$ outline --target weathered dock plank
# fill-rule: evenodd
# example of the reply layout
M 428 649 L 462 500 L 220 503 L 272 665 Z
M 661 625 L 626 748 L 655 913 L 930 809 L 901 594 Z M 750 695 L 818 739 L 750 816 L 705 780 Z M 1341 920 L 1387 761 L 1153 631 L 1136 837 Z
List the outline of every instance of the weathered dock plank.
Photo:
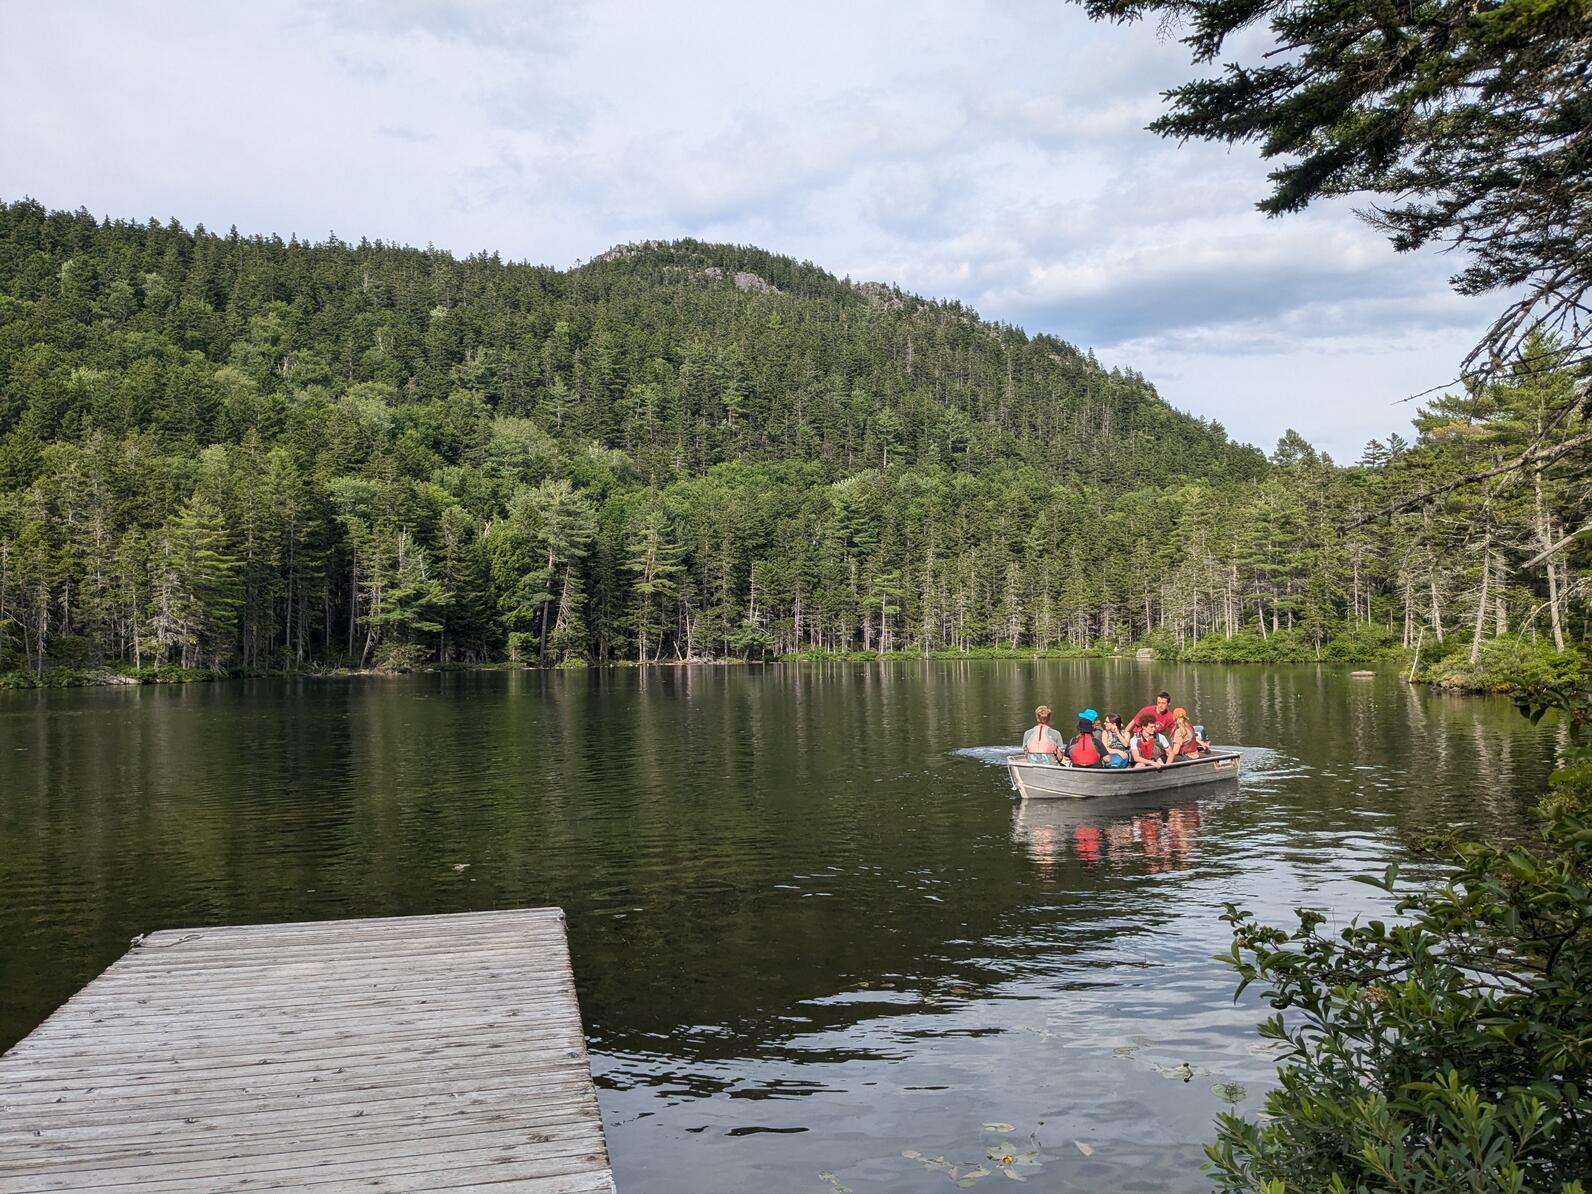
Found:
M 542 1194 L 597 1194 L 614 1188 L 576 1000 L 562 913 L 555 908 L 486 913 L 173 930 L 150 934 L 0 1059 L 0 1191 L 10 1194 L 38 1191 L 407 1190 L 485 1190 Z

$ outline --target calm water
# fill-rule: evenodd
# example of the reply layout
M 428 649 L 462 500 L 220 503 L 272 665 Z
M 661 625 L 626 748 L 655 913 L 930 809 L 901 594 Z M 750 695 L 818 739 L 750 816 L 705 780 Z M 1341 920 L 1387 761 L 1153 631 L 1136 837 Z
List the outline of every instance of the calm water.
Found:
M 1558 730 L 1529 727 L 1505 702 L 1446 697 L 1316 669 L 1169 669 L 1127 662 L 1084 661 L 441 675 L 391 680 L 273 682 L 0 695 L 0 1048 L 15 1041 L 124 950 L 133 934 L 160 927 L 557 904 L 567 909 L 576 973 L 617 1179 L 630 1191 L 946 1189 L 1009 1142 L 1040 1189 L 1203 1190 L 1200 1145 L 1226 1101 L 1253 1110 L 1273 1070 L 1253 1033 L 1257 1003 L 1232 1004 L 1230 976 L 1209 957 L 1226 944 L 1220 904 L 1235 899 L 1279 920 L 1302 903 L 1345 917 L 1375 908 L 1373 892 L 1347 877 L 1405 856 L 1404 834 L 1454 824 L 1510 835 L 1553 762 Z M 1163 684 L 1247 762 L 1242 789 L 1195 798 L 1019 810 L 992 759 L 1026 727 L 1035 703 L 1133 710 Z

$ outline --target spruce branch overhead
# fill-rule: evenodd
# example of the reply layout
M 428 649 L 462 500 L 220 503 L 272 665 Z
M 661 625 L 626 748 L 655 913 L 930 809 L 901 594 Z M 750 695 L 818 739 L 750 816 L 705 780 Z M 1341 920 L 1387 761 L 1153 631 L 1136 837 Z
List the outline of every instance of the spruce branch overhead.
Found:
M 1182 26 L 1196 65 L 1221 65 L 1220 73 L 1169 90 L 1169 110 L 1150 126 L 1165 137 L 1259 144 L 1262 157 L 1276 164 L 1259 210 L 1281 216 L 1328 196 L 1362 196 L 1371 201 L 1361 214 L 1402 252 L 1432 244 L 1462 251 L 1464 260 L 1451 281 L 1463 295 L 1503 292 L 1515 296 L 1464 362 L 1469 373 L 1510 358 L 1531 331 L 1556 332 L 1569 355 L 1587 347 L 1592 288 L 1592 4 L 1587 0 L 1461 0 L 1415 3 L 1254 0 L 1082 0 L 1091 18 L 1128 22 L 1154 14 Z M 1222 61 L 1234 35 L 1265 22 L 1276 44 L 1256 62 Z
M 1358 214 L 1402 252 L 1433 245 L 1458 256 L 1452 287 L 1463 295 L 1499 294 L 1506 304 L 1461 364 L 1459 381 L 1484 385 L 1515 364 L 1528 340 L 1553 343 L 1556 359 L 1537 363 L 1545 370 L 1584 364 L 1592 347 L 1592 0 L 1079 0 L 1091 18 L 1126 23 L 1154 17 L 1163 32 L 1177 30 L 1196 65 L 1220 69 L 1167 91 L 1168 110 L 1149 127 L 1164 137 L 1255 144 L 1273 169 L 1258 209 L 1273 217 L 1295 212 L 1322 198 L 1347 195 L 1367 201 Z M 1229 55 L 1237 35 L 1264 25 L 1272 45 L 1245 62 Z M 1589 381 L 1584 373 L 1567 408 L 1586 400 Z

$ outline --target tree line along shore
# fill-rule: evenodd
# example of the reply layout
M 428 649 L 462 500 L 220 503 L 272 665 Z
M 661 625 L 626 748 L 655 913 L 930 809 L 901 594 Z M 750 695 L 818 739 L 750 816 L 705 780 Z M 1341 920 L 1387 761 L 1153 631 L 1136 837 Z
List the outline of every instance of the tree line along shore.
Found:
M 1410 498 L 1587 429 L 1579 412 L 1548 425 L 1574 383 L 1572 371 L 1519 367 L 1500 381 L 1438 397 L 1419 410 L 1412 439 L 1391 435 L 1342 466 L 1291 432 L 1265 454 L 1166 404 L 1146 380 L 1058 340 L 752 248 L 685 241 L 621 247 L 571 271 L 333 238 L 317 243 L 50 212 L 26 199 L 0 207 L 0 679 L 6 686 L 508 663 L 543 666 L 719 660 L 1132 653 L 1197 662 L 1390 661 L 1433 683 L 1485 691 L 1579 682 L 1592 620 L 1585 581 L 1584 488 L 1570 466 L 1517 470 L 1406 506 Z

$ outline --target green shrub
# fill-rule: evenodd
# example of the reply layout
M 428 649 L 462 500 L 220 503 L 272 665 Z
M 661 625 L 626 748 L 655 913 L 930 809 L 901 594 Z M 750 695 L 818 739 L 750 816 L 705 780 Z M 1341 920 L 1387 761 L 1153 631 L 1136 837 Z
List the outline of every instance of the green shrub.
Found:
M 1551 795 L 1541 803 L 1542 839 L 1535 849 L 1450 841 L 1440 847 L 1456 870 L 1447 882 L 1403 894 L 1396 905 L 1400 923 L 1355 922 L 1336 936 L 1323 932 L 1323 916 L 1302 909 L 1294 932 L 1258 925 L 1249 913 L 1227 906 L 1235 940 L 1225 960 L 1240 976 L 1238 991 L 1257 983 L 1277 1013 L 1261 1026 L 1261 1035 L 1281 1047 L 1280 1081 L 1256 1122 L 1228 1112 L 1219 1117 L 1217 1141 L 1206 1150 L 1221 1191 L 1309 1192 L 1578 1191 L 1592 1165 L 1592 763 L 1584 752 L 1573 766 L 1556 775 Z M 1395 893 L 1396 867 L 1382 877 L 1361 880 Z
M 52 667 L 46 669 L 41 676 L 35 677 L 35 686 L 47 688 L 63 688 L 84 687 L 96 684 L 96 676 L 94 672 L 85 668 L 71 667 Z
M 1400 647 L 1394 640 L 1394 632 L 1386 626 L 1378 623 L 1365 622 L 1357 625 L 1345 625 L 1337 629 L 1322 650 L 1322 659 L 1344 662 L 1369 662 L 1400 652 Z
M 412 671 L 422 666 L 430 655 L 428 649 L 419 644 L 397 643 L 386 643 L 377 647 L 373 656 L 373 665 L 377 671 L 389 673 L 402 673 Z
M 174 662 L 158 665 L 154 670 L 154 682 L 164 684 L 206 682 L 215 678 L 215 674 L 201 669 L 185 668 Z
M 175 663 L 165 663 L 156 665 L 145 665 L 141 667 L 120 667 L 115 670 L 119 673 L 144 684 L 165 684 L 206 682 L 218 678 L 216 673 L 201 669 L 185 668 Z
M 1175 637 L 1170 630 L 1159 626 L 1145 635 L 1135 646 L 1135 650 L 1149 648 L 1154 654 L 1155 658 L 1169 660 L 1177 658 L 1179 652 Z
M 1581 655 L 1572 651 L 1558 652 L 1548 643 L 1535 643 L 1515 637 L 1500 637 L 1482 642 L 1477 662 L 1472 664 L 1466 651 L 1454 651 L 1443 656 L 1419 673 L 1420 678 L 1439 687 L 1463 691 L 1513 693 L 1578 687 L 1585 682 L 1585 667 Z
M 1265 637 L 1246 629 L 1229 637 L 1214 634 L 1201 639 L 1198 643 L 1182 652 L 1180 659 L 1194 663 L 1294 663 L 1313 662 L 1317 659 L 1315 649 L 1298 630 L 1280 630 Z

